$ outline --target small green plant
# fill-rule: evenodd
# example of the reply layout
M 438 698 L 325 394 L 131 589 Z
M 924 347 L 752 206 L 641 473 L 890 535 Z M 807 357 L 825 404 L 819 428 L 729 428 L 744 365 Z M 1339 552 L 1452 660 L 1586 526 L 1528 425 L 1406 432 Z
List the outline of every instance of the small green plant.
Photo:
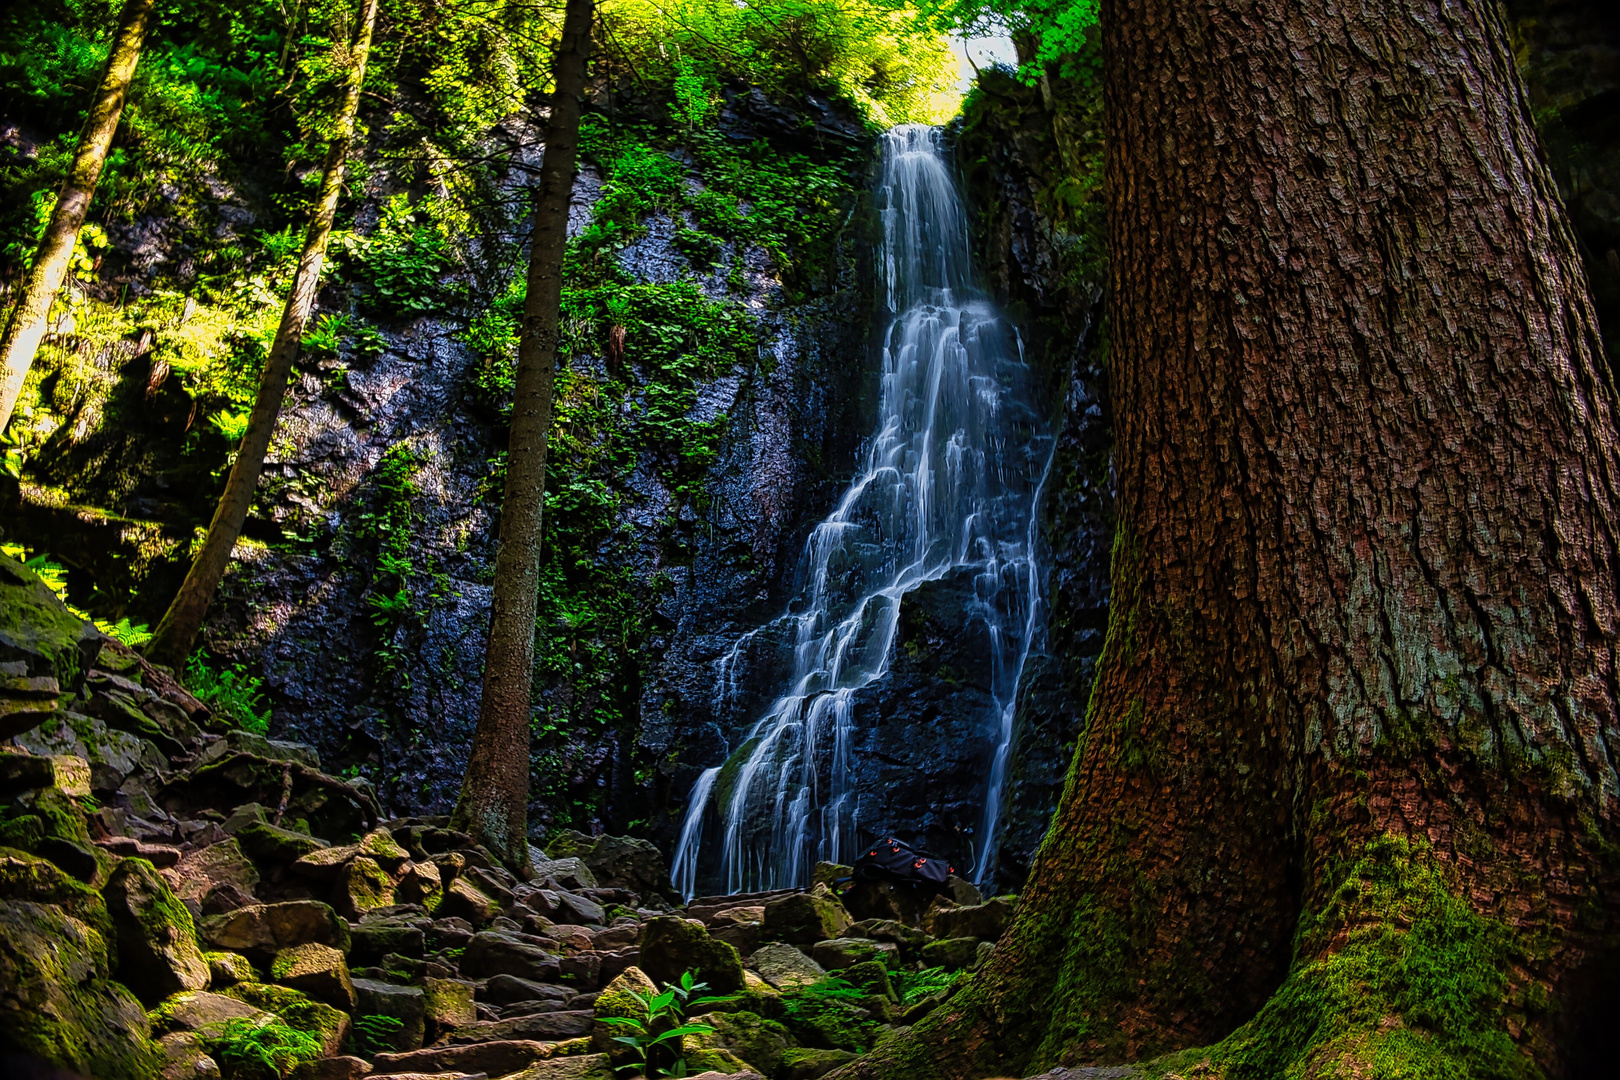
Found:
M 223 409 L 209 417 L 211 425 L 232 444 L 239 442 L 246 433 L 251 413 L 246 409 L 239 411 Z
M 228 719 L 244 730 L 261 735 L 268 732 L 272 711 L 263 698 L 262 680 L 247 673 L 245 666 L 237 665 L 217 669 L 209 664 L 205 651 L 199 650 L 189 659 L 184 680 L 188 689 L 214 713 Z
M 395 1017 L 380 1015 L 363 1015 L 354 1020 L 355 1040 L 364 1054 L 371 1055 L 394 1048 L 390 1039 L 404 1027 L 403 1021 Z
M 322 1047 L 319 1038 L 285 1024 L 279 1017 L 269 1016 L 261 1018 L 236 1017 L 226 1021 L 218 1038 L 213 1041 L 214 1053 L 236 1075 L 268 1075 L 278 1077 L 287 1076 L 298 1064 L 320 1058 Z
M 863 1053 L 870 1048 L 878 1027 L 863 1006 L 866 993 L 838 976 L 830 976 L 810 986 L 782 995 L 783 1022 L 804 1042 Z
M 952 986 L 959 977 L 960 972 L 949 972 L 940 966 L 913 972 L 891 972 L 891 982 L 903 1005 L 909 1006 Z
M 638 1069 L 643 1077 L 687 1077 L 687 1065 L 681 1054 L 681 1040 L 687 1034 L 708 1034 L 714 1030 L 710 1025 L 685 1021 L 689 1012 L 701 1006 L 731 1001 L 730 996 L 703 996 L 708 984 L 695 982 L 692 971 L 686 971 L 675 984 L 668 984 L 661 993 L 650 997 L 627 991 L 648 1012 L 645 1020 L 623 1017 L 603 1017 L 603 1022 L 629 1029 L 629 1034 L 614 1036 L 614 1040 L 632 1048 L 640 1060 L 617 1067 L 621 1070 Z

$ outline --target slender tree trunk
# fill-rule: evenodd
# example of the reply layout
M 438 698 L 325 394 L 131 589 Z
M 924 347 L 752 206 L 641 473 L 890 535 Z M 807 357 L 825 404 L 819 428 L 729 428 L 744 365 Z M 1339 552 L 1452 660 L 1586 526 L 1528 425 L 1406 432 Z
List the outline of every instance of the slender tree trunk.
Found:
M 153 0 L 126 0 L 104 73 L 91 108 L 75 155 L 19 297 L 0 336 L 0 432 L 7 427 L 46 327 L 48 313 L 67 275 L 77 241 L 90 206 L 138 63 L 154 5 Z
M 1613 1038 L 1593 979 L 1614 992 L 1617 709 L 1615 634 L 1620 631 L 1616 407 L 1579 258 L 1538 147 L 1495 0 L 1115 0 L 1103 10 L 1111 263 L 1111 370 L 1120 490 L 1109 638 L 1065 792 L 1010 929 L 966 991 L 840 1076 L 967 1077 L 1074 1062 L 1135 1060 L 1206 1043 L 1172 1064 L 1201 1077 L 1580 1075 L 1588 1036 Z
M 520 342 L 481 709 L 453 822 L 517 870 L 529 868 L 527 821 L 535 616 L 548 433 L 551 422 L 564 253 L 568 214 L 576 168 L 578 138 L 593 17 L 593 0 L 567 0 L 554 71 L 555 90 L 545 137 L 545 151 L 537 189 L 523 326 Z
M 316 293 L 343 183 L 379 0 L 363 0 L 359 25 L 351 51 L 349 71 L 325 159 L 323 177 L 289 295 L 263 373 L 249 421 L 205 539 L 177 595 L 163 617 L 146 651 L 150 660 L 182 669 L 245 524 Z

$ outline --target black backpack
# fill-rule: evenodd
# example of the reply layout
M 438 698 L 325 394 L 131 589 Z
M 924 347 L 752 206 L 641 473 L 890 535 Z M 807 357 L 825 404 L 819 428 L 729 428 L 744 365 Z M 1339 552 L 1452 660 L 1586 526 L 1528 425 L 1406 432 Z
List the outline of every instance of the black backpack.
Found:
M 854 862 L 851 877 L 843 881 L 877 881 L 906 886 L 921 891 L 945 893 L 947 879 L 956 870 L 945 861 L 917 851 L 895 838 L 887 837 L 878 841 Z

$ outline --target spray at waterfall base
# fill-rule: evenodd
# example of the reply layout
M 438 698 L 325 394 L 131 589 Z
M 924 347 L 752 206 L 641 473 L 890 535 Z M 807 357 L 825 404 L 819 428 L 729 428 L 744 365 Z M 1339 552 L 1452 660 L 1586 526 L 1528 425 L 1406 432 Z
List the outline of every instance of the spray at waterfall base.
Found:
M 1027 656 L 1044 642 L 1036 511 L 1053 448 L 1016 333 L 973 287 L 966 212 L 936 128 L 908 124 L 884 135 L 882 176 L 874 193 L 884 236 L 877 256 L 885 300 L 879 412 L 852 481 L 828 516 L 811 530 L 799 562 L 799 588 L 786 613 L 743 635 L 715 663 L 715 715 L 740 734 L 725 760 L 703 770 L 693 788 L 673 864 L 672 883 L 687 898 L 701 891 L 739 892 L 805 885 L 815 861 L 849 861 L 878 832 L 907 836 L 924 823 L 893 820 L 869 781 L 896 766 L 927 785 L 926 761 L 905 765 L 905 748 L 926 745 L 938 718 L 912 710 L 903 724 L 890 722 L 898 668 L 927 660 L 926 630 L 971 646 L 965 669 L 934 672 L 945 685 L 967 686 L 954 703 L 969 715 L 977 814 L 956 813 L 960 852 L 939 852 L 990 881 L 1019 681 Z M 742 715 L 745 691 L 768 683 L 779 688 L 772 703 L 756 716 Z M 942 595 L 949 601 L 920 619 L 918 610 Z

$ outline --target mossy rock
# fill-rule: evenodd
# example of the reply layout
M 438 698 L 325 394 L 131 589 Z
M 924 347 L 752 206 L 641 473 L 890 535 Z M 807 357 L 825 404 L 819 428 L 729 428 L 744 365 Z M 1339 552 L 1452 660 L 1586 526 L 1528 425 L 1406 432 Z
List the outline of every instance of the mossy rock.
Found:
M 348 966 L 341 951 L 326 945 L 310 942 L 284 949 L 278 952 L 269 969 L 270 977 L 274 982 L 303 992 L 316 999 L 349 1012 L 354 1010 L 356 997 Z
M 331 899 L 334 907 L 348 919 L 358 919 L 366 912 L 377 908 L 391 906 L 394 902 L 393 881 L 389 874 L 372 858 L 358 855 L 339 870 Z
M 203 958 L 209 966 L 211 987 L 218 989 L 240 982 L 259 982 L 257 973 L 247 958 L 239 954 L 225 951 L 210 951 L 203 953 Z
M 77 693 L 100 652 L 103 638 L 93 626 L 71 613 L 59 597 L 37 575 L 15 559 L 0 554 L 0 663 L 22 661 L 28 676 L 55 678 L 63 693 Z M 20 732 L 12 730 L 0 732 L 5 738 Z
M 209 968 L 199 948 L 193 918 L 149 861 L 131 857 L 118 863 L 102 892 L 117 933 L 118 977 L 150 1005 L 180 991 L 205 989 L 210 983 Z
M 639 961 L 640 967 L 651 978 L 665 985 L 677 982 L 685 972 L 691 971 L 697 980 L 707 984 L 713 994 L 728 994 L 742 990 L 745 984 L 744 968 L 736 949 L 728 943 L 712 938 L 702 926 L 675 916 L 660 916 L 643 924 Z
M 26 901 L 0 902 L 0 1049 L 33 1056 L 97 1080 L 150 1080 L 161 1068 L 145 1012 L 130 991 L 110 980 L 106 945 L 99 931 L 53 906 Z
M 685 1037 L 686 1048 L 699 1050 L 721 1049 L 726 1050 L 755 1070 L 769 1076 L 776 1073 L 787 1050 L 794 1045 L 791 1034 L 784 1025 L 751 1012 L 712 1012 L 694 1018 L 691 1022 L 708 1025 L 714 1029 L 711 1033 Z M 696 1064 L 688 1052 L 688 1066 Z
M 327 847 L 326 843 L 306 834 L 256 820 L 239 827 L 235 835 L 240 846 L 247 855 L 263 868 L 289 864 L 310 853 Z
M 350 1032 L 351 1018 L 344 1012 L 290 988 L 259 983 L 241 983 L 222 991 L 223 995 L 278 1015 L 286 1025 L 316 1036 L 321 1042 L 321 1057 L 338 1055 Z
M 808 946 L 824 940 L 837 938 L 853 921 L 839 901 L 829 896 L 820 896 L 813 893 L 799 893 L 772 900 L 764 906 L 763 935 L 765 940 Z
M 19 801 L 19 814 L 0 826 L 0 846 L 15 848 L 47 858 L 69 874 L 83 882 L 94 882 L 103 877 L 113 864 L 112 858 L 91 843 L 84 811 L 75 798 L 59 788 L 52 787 L 33 792 Z
M 787 1050 L 776 1080 L 816 1080 L 837 1068 L 858 1058 L 856 1053 L 844 1050 L 796 1047 Z
M 0 901 L 27 901 L 58 906 L 68 914 L 90 925 L 110 944 L 114 939 L 113 925 L 101 894 L 92 888 L 67 874 L 49 860 L 15 849 L 0 848 Z
M 423 979 L 425 1040 L 431 1042 L 452 1030 L 476 1022 L 477 1016 L 474 998 L 474 986 L 469 982 L 443 978 L 428 977 Z
M 657 987 L 641 969 L 632 965 L 611 981 L 597 996 L 593 1004 L 594 1018 L 591 1040 L 594 1050 L 608 1054 L 615 1066 L 628 1065 L 636 1060 L 632 1051 L 623 1044 L 614 1041 L 615 1037 L 626 1033 L 619 1026 L 606 1023 L 607 1018 L 627 1018 L 645 1022 L 648 1010 L 636 997 L 647 998 L 657 993 Z
M 841 977 L 851 985 L 870 995 L 893 1001 L 896 997 L 889 975 L 889 968 L 880 960 L 868 960 L 851 965 L 840 973 Z

